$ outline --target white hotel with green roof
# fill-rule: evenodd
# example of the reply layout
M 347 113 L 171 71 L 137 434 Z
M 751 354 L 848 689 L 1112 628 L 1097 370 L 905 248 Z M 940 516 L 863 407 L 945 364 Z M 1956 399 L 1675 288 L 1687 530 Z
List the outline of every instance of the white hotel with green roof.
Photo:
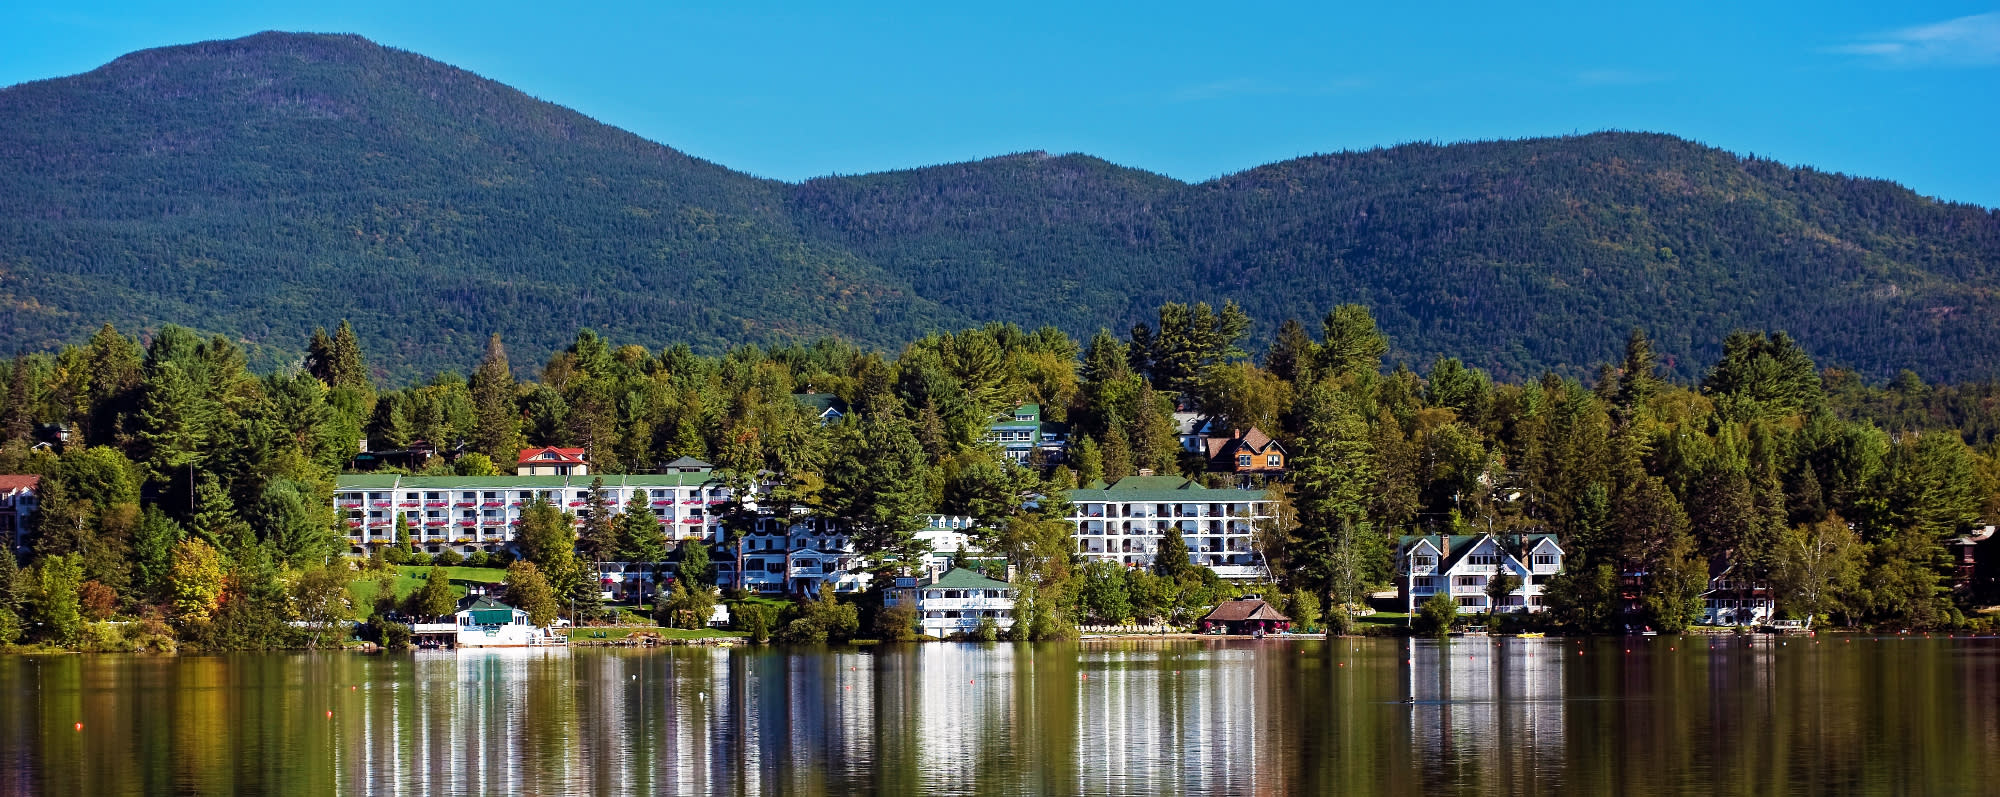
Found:
M 1078 551 L 1085 559 L 1108 561 L 1132 567 L 1149 566 L 1168 528 L 1178 528 L 1194 564 L 1207 566 L 1224 579 L 1249 580 L 1268 578 L 1267 565 L 1253 547 L 1254 525 L 1272 517 L 1274 505 L 1264 490 L 1210 489 L 1178 476 L 1129 476 L 1109 485 L 1098 482 L 1070 493 Z
M 338 476 L 334 496 L 353 555 L 366 556 L 371 546 L 395 542 L 395 520 L 399 513 L 407 519 L 413 544 L 432 554 L 448 547 L 466 554 L 476 551 L 499 552 L 513 542 L 523 508 L 539 497 L 575 514 L 588 503 L 593 476 L 504 476 L 476 477 L 365 474 Z M 721 540 L 720 522 L 714 510 L 732 497 L 731 489 L 705 470 L 648 475 L 603 475 L 604 500 L 611 511 L 620 513 L 635 491 L 643 493 L 667 540 L 685 539 Z

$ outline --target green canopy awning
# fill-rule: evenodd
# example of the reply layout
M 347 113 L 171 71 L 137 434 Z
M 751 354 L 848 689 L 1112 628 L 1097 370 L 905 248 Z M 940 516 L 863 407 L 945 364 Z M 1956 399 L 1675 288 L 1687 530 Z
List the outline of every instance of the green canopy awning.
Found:
M 473 624 L 480 625 L 505 625 L 511 623 L 513 616 L 513 611 L 509 609 L 494 609 L 490 610 L 474 610 L 470 613 Z

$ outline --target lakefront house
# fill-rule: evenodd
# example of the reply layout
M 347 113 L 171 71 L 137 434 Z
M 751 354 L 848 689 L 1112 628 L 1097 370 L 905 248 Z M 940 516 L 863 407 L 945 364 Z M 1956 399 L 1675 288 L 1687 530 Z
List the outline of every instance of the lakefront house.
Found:
M 1434 595 L 1447 593 L 1464 612 L 1541 612 L 1545 607 L 1543 592 L 1549 578 L 1561 571 L 1564 554 L 1553 534 L 1487 534 L 1469 535 L 1414 535 L 1401 537 L 1396 554 L 1395 573 L 1399 600 L 1411 611 Z M 1492 578 L 1508 573 L 1518 578 L 1518 586 L 1501 597 L 1497 607 L 1487 592 Z
M 1015 588 L 1011 585 L 959 567 L 934 578 L 898 578 L 896 586 L 885 592 L 885 602 L 891 606 L 908 606 L 914 609 L 919 633 L 940 638 L 969 635 L 987 621 L 1002 633 L 1011 628 L 1015 620 Z

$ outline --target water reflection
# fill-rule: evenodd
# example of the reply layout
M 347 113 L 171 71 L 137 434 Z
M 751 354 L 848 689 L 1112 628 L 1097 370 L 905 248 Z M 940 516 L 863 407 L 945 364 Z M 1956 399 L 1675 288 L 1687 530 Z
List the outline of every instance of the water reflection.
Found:
M 0 657 L 0 794 L 243 793 L 440 794 L 592 793 L 761 794 L 922 793 L 926 794 L 1363 793 L 1404 795 L 1602 793 L 1661 794 L 1980 793 L 1994 778 L 2000 737 L 2000 640 L 1764 640 L 1660 638 L 1624 640 L 1148 641 L 1037 645 L 931 645 L 872 649 L 720 649 L 525 651 L 369 656 L 343 654 L 188 657 Z

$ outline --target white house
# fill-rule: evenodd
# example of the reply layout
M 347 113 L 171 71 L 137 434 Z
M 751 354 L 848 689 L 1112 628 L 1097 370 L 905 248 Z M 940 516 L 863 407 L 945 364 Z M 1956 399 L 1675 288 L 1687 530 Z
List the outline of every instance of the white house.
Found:
M 937 579 L 898 578 L 898 585 L 885 593 L 885 602 L 892 606 L 910 606 L 914 608 L 921 633 L 940 638 L 970 634 L 989 619 L 998 630 L 1005 631 L 1014 625 L 1015 591 L 1012 586 L 965 569 L 953 569 Z
M 21 539 L 26 527 L 26 520 L 38 509 L 37 489 L 40 477 L 33 475 L 0 475 L 0 544 L 17 551 L 25 547 Z
M 1733 560 L 1724 560 L 1711 566 L 1712 574 L 1702 595 L 1703 611 L 1700 623 L 1707 625 L 1763 625 L 1774 619 L 1775 601 L 1769 583 L 1749 577 L 1747 568 L 1739 569 Z
M 1250 580 L 1266 578 L 1269 572 L 1252 546 L 1255 523 L 1271 518 L 1274 505 L 1263 490 L 1211 489 L 1177 476 L 1127 476 L 1108 486 L 1099 482 L 1071 492 L 1072 514 L 1077 551 L 1088 561 L 1108 561 L 1130 567 L 1150 566 L 1160 543 L 1170 528 L 1179 530 L 1193 564 L 1207 566 L 1223 579 Z
M 1545 610 L 1543 592 L 1548 579 L 1561 571 L 1564 554 L 1552 534 L 1483 534 L 1475 535 L 1417 535 L 1400 538 L 1395 566 L 1399 596 L 1410 611 L 1439 592 L 1450 595 L 1463 612 L 1539 612 Z M 1518 577 L 1520 586 L 1507 594 L 1498 607 L 1491 606 L 1487 590 L 1490 580 L 1504 572 Z

